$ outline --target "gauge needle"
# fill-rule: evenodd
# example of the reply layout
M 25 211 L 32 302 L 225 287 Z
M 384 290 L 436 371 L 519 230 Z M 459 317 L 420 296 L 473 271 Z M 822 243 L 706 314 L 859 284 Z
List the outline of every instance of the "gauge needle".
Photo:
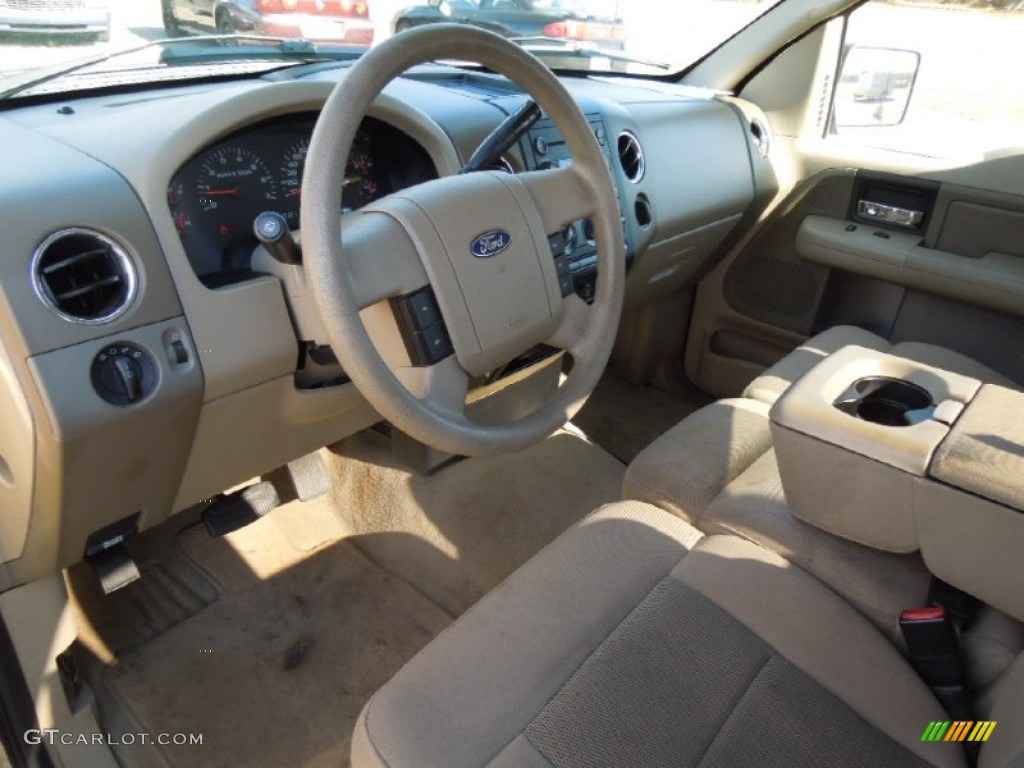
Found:
M 220 196 L 233 195 L 237 194 L 238 190 L 237 188 L 233 188 L 229 189 L 213 189 L 201 191 L 203 195 L 214 196 Z
M 349 186 L 352 184 L 361 182 L 363 177 L 361 176 L 349 175 L 344 177 L 343 182 L 343 187 Z M 297 196 L 301 195 L 301 187 L 297 187 L 289 191 L 288 196 Z M 209 194 L 214 194 L 217 192 L 212 192 Z

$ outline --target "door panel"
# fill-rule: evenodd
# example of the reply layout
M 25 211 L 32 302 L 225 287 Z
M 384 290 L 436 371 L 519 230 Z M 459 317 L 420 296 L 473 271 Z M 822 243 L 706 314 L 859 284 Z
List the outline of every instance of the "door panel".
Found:
M 827 171 L 797 187 L 786 200 L 779 204 L 768 220 L 699 284 L 685 358 L 687 375 L 698 387 L 718 397 L 738 394 L 761 370 L 805 339 L 811 332 L 828 283 L 829 269 L 800 259 L 795 252 L 796 235 L 806 214 L 842 217 L 846 214 L 855 178 L 851 171 Z
M 855 324 L 894 341 L 923 341 L 940 344 L 973 357 L 1009 377 L 1024 383 L 1024 278 L 1024 196 L 939 182 L 933 172 L 928 179 L 871 172 L 825 171 L 797 187 L 753 237 L 700 284 L 686 356 L 687 373 L 698 386 L 717 396 L 735 396 L 755 374 L 808 336 L 837 324 Z M 863 216 L 858 204 L 867 195 L 876 200 L 880 183 L 899 199 L 921 207 L 925 219 L 916 227 L 902 227 Z

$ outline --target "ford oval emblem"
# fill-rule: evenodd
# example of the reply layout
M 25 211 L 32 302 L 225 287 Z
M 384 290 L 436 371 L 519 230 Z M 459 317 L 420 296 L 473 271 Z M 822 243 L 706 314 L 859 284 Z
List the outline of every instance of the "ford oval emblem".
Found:
M 470 249 L 473 255 L 477 258 L 488 258 L 496 256 L 508 249 L 512 242 L 512 237 L 510 233 L 504 230 L 499 229 L 486 232 L 479 235 L 471 242 Z

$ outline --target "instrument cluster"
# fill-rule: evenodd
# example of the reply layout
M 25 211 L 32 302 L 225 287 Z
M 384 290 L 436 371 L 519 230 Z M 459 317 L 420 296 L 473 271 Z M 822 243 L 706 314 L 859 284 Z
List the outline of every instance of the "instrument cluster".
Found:
M 292 229 L 298 228 L 304 167 L 316 117 L 315 113 L 274 119 L 249 127 L 215 143 L 185 163 L 174 176 L 168 188 L 168 205 L 189 260 L 198 276 L 212 288 L 249 278 L 251 255 L 258 242 L 253 232 L 253 222 L 260 213 L 273 210 L 283 215 Z M 407 135 L 383 121 L 366 117 L 353 143 L 344 174 L 341 212 L 353 211 L 386 194 L 437 177 L 437 171 L 425 150 Z

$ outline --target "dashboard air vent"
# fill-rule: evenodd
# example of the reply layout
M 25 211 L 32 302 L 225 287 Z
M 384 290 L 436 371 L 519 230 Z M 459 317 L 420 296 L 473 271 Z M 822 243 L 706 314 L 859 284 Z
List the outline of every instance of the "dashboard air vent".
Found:
M 126 311 L 135 295 L 137 283 L 134 265 L 123 248 L 108 237 L 90 230 L 75 228 L 58 231 L 47 237 L 35 252 L 32 263 L 32 276 L 35 289 L 40 299 L 66 321 L 85 324 L 99 324 L 112 321 Z
M 629 131 L 623 131 L 619 136 L 617 145 L 619 161 L 627 179 L 634 184 L 640 182 L 645 175 L 646 167 L 644 153 L 636 135 Z
M 771 142 L 769 131 L 766 125 L 760 119 L 753 119 L 750 124 L 750 132 L 760 157 L 765 158 L 770 154 Z

